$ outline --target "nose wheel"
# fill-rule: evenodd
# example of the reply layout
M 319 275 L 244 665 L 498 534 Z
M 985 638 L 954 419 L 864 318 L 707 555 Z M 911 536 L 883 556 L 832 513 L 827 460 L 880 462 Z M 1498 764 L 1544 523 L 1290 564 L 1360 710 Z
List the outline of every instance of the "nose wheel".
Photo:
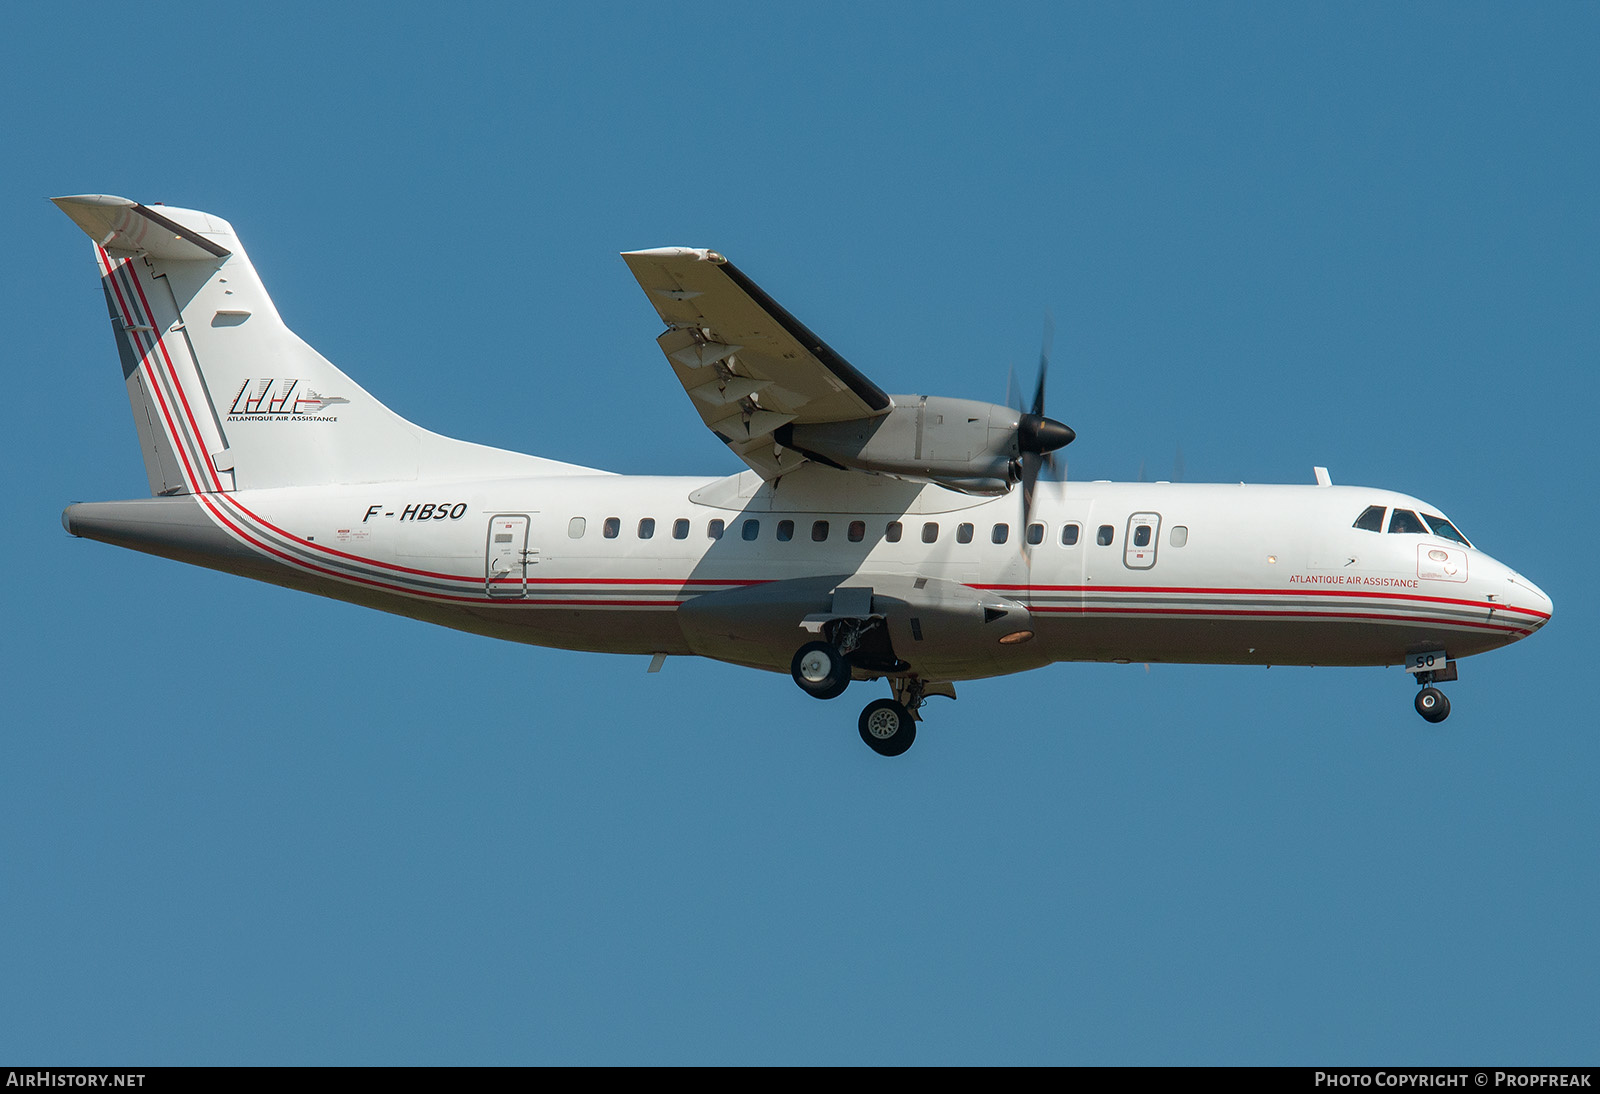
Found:
M 1414 705 L 1419 715 L 1432 724 L 1444 721 L 1450 713 L 1450 704 L 1446 696 L 1438 689 L 1430 685 L 1422 688 L 1417 694 Z

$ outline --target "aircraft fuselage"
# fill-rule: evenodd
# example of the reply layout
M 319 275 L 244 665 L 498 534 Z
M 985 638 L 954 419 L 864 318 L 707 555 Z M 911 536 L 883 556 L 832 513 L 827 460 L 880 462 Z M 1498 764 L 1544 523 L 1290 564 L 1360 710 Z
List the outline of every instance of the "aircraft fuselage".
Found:
M 945 680 L 996 675 L 1058 661 L 1188 662 L 1297 665 L 1390 665 L 1419 649 L 1442 648 L 1455 658 L 1496 648 L 1530 634 L 1549 618 L 1551 604 L 1537 588 L 1479 549 L 1434 535 L 1358 530 L 1351 523 L 1366 507 L 1437 511 L 1407 494 L 1358 487 L 1144 483 L 1041 483 L 1027 533 L 1015 498 L 984 499 L 884 480 L 868 503 L 843 512 L 821 508 L 826 483 L 769 488 L 748 474 L 721 480 L 607 475 L 282 489 L 77 505 L 65 514 L 71 532 L 466 630 L 538 645 L 616 653 L 704 654 L 783 672 L 803 635 L 791 617 L 771 640 L 759 632 L 714 652 L 680 625 L 679 608 L 702 597 L 819 578 L 825 585 L 872 587 L 908 574 L 987 592 L 1025 608 L 1028 618 L 1003 620 Z M 918 643 L 942 637 L 925 632 L 895 651 L 915 666 Z M 1001 636 L 1031 629 L 1032 638 L 1001 645 Z

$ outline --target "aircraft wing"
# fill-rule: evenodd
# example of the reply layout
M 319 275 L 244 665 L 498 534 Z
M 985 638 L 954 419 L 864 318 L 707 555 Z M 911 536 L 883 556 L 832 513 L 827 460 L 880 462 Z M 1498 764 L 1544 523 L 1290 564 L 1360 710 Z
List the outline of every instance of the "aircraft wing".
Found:
M 780 446 L 773 434 L 787 425 L 846 421 L 883 416 L 890 409 L 890 397 L 776 302 L 720 254 L 703 249 L 665 248 L 624 253 L 623 257 L 668 329 L 657 341 L 707 426 L 764 479 L 774 479 L 807 461 L 801 453 Z

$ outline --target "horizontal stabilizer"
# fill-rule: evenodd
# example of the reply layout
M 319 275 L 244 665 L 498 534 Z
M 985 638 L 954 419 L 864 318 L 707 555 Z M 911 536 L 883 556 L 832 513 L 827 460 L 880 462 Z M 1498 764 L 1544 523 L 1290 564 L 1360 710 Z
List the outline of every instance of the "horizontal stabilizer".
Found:
M 81 195 L 50 199 L 100 246 L 109 252 L 147 253 L 155 257 L 174 260 L 225 259 L 231 252 L 199 232 L 179 224 L 143 205 L 125 198 L 106 195 Z

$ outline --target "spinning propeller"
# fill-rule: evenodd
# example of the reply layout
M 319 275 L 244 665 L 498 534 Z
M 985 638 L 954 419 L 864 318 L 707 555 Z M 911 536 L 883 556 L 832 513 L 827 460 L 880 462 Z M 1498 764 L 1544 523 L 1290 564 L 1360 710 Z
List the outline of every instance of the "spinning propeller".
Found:
M 1020 413 L 1017 435 L 1020 458 L 1020 482 L 1022 493 L 1022 536 L 1025 544 L 1034 491 L 1042 469 L 1048 467 L 1053 478 L 1056 470 L 1055 451 L 1071 443 L 1075 438 L 1075 432 L 1065 424 L 1044 415 L 1044 402 L 1046 379 L 1053 336 L 1053 321 L 1047 314 L 1041 349 L 1036 387 L 1031 411 L 1022 411 L 1020 391 L 1017 392 L 1016 406 Z

